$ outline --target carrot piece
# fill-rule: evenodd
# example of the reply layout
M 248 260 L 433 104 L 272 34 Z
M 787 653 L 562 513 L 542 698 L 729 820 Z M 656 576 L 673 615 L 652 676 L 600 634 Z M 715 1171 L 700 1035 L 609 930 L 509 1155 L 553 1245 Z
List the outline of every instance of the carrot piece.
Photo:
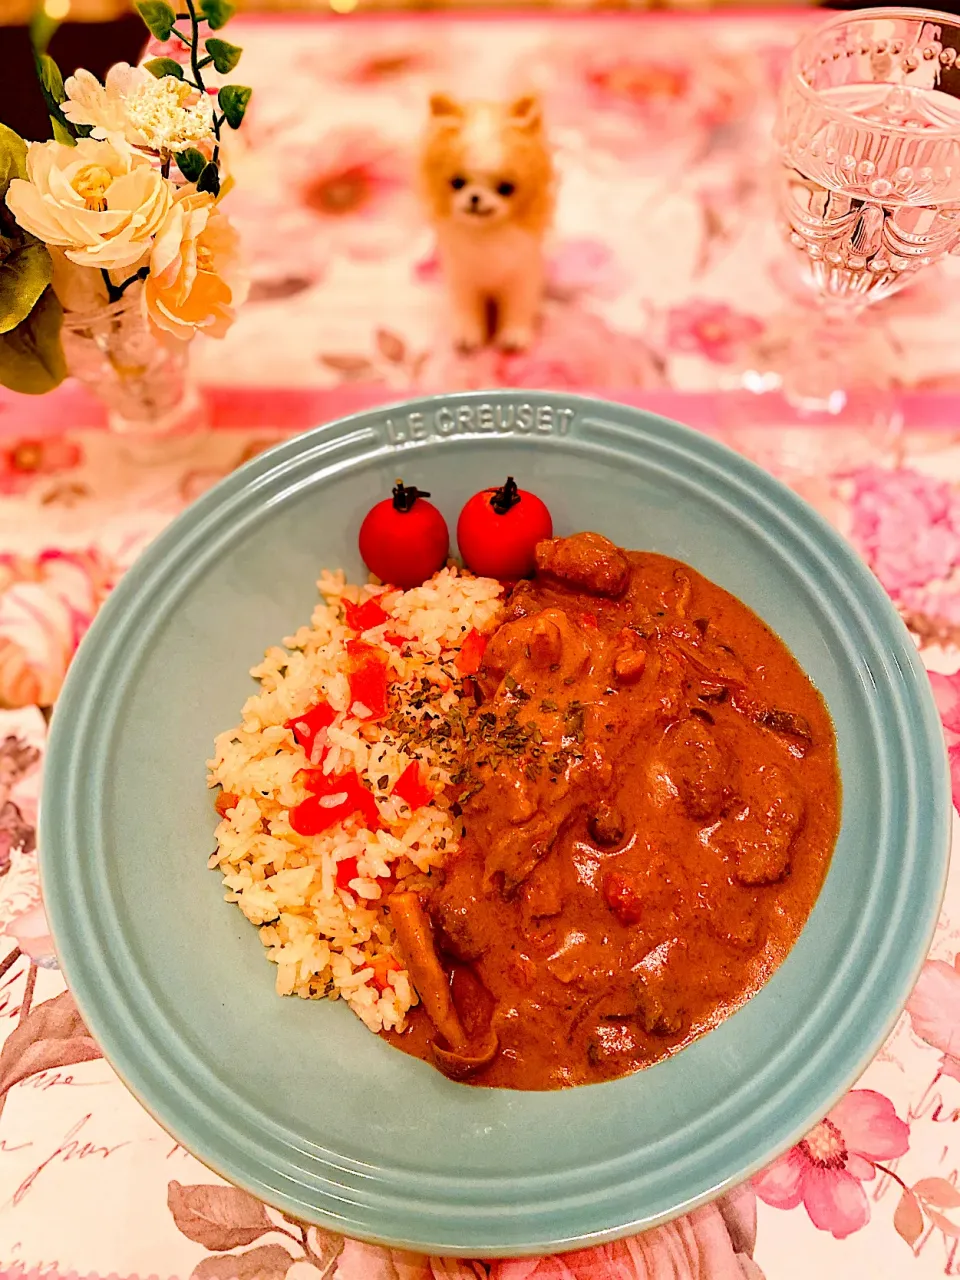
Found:
M 226 817 L 228 810 L 232 809 L 237 805 L 239 798 L 236 794 L 223 791 L 215 799 L 215 808 L 217 813 L 222 817 Z
M 486 636 L 473 628 L 465 637 L 455 660 L 455 664 L 458 671 L 462 676 L 474 675 L 479 670 L 488 641 Z

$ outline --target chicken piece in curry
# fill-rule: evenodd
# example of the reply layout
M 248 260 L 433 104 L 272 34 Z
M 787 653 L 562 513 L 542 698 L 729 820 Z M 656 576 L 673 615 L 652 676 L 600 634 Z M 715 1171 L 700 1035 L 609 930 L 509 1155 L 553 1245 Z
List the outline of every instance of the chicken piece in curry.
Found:
M 401 949 L 421 999 L 405 1032 L 386 1038 L 453 1077 L 479 1085 L 544 1090 L 620 1077 L 664 1058 L 716 1025 L 760 988 L 794 944 L 821 888 L 838 832 L 840 791 L 833 727 L 821 697 L 780 639 L 744 604 L 690 568 L 659 554 L 624 551 L 597 534 L 585 533 L 539 544 L 536 576 L 514 587 L 477 675 L 456 790 L 464 837 L 429 893 L 396 893 L 388 904 Z

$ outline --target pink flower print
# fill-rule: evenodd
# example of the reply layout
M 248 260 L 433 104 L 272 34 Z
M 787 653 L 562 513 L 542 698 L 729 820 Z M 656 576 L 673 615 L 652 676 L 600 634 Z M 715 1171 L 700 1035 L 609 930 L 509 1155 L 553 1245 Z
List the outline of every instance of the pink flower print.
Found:
M 705 1206 L 668 1224 L 605 1246 L 555 1256 L 497 1261 L 492 1264 L 489 1280 L 743 1280 L 747 1276 L 763 1277 L 746 1251 L 742 1251 L 722 1212 L 726 1198 L 721 1202 Z
M 592 91 L 599 105 L 628 110 L 644 116 L 658 115 L 661 110 L 671 108 L 688 96 L 692 80 L 692 67 L 679 62 L 638 59 L 635 55 L 611 50 L 596 54 L 584 63 L 584 81 Z
M 943 723 L 951 778 L 952 795 L 954 807 L 960 811 L 960 672 L 947 675 L 930 671 L 929 675 L 934 695 L 935 701 Z
M 50 706 L 57 696 L 72 656 L 111 586 L 113 574 L 97 552 L 70 552 L 46 551 L 36 558 L 0 557 L 0 706 L 17 707 L 32 705 Z
M 62 437 L 55 436 L 45 439 L 22 439 L 11 445 L 0 449 L 0 494 L 12 495 L 22 493 L 30 489 L 38 478 L 60 473 L 76 467 L 83 461 L 83 453 L 79 446 Z
M 356 30 L 348 31 L 342 40 L 307 47 L 294 63 L 296 69 L 311 79 L 321 82 L 327 91 L 331 81 L 357 89 L 369 91 L 384 90 L 394 91 L 409 86 L 415 92 L 422 91 L 423 76 L 430 75 L 435 77 L 443 62 L 450 60 L 451 52 L 447 47 L 447 37 L 443 31 L 432 31 L 429 43 L 411 38 L 410 27 L 385 24 L 382 28 L 369 23 L 359 38 Z M 422 108 L 422 96 L 417 105 Z
M 629 36 L 609 28 L 600 38 L 565 42 L 546 49 L 533 69 L 525 58 L 522 79 L 532 76 L 547 87 L 548 118 L 582 131 L 589 144 L 602 146 L 642 166 L 656 149 L 680 145 L 698 154 L 714 134 L 749 119 L 763 75 L 757 57 L 712 49 L 710 57 L 691 62 L 686 38 L 665 27 L 652 27 L 639 47 Z
M 355 258 L 374 258 L 407 240 L 418 226 L 417 209 L 405 159 L 397 145 L 371 129 L 347 127 L 329 132 L 313 145 L 306 145 L 297 164 L 298 176 L 294 178 L 302 208 L 314 219 L 314 234 L 331 243 L 333 247 Z
M 683 306 L 671 309 L 667 316 L 667 345 L 677 351 L 701 355 L 712 363 L 723 364 L 732 363 L 746 346 L 763 332 L 764 325 L 757 317 L 738 312 L 727 303 L 704 300 L 692 300 Z
M 22 953 L 40 967 L 50 969 L 58 967 L 53 944 L 43 906 L 37 903 L 20 914 L 7 924 L 4 930 L 5 935 L 14 940 Z
M 932 581 L 946 579 L 960 562 L 960 497 L 947 483 L 907 468 L 891 470 L 873 467 L 857 471 L 849 478 L 853 481 L 851 538 L 893 598 L 900 601 L 914 588 L 923 588 Z
M 380 1247 L 346 1239 L 335 1271 L 335 1280 L 483 1280 L 487 1274 L 486 1267 L 471 1261 L 436 1257 L 432 1258 L 397 1250 Z
M 357 43 L 350 44 L 356 56 L 344 58 L 336 72 L 341 80 L 348 84 L 361 87 L 377 86 L 410 76 L 421 75 L 434 69 L 437 62 L 436 52 L 420 43 L 402 43 L 393 32 L 387 32 L 379 41 L 372 31 L 364 40 L 357 57 Z
M 873 1090 L 856 1090 L 849 1092 L 805 1138 L 752 1180 L 757 1196 L 772 1207 L 790 1210 L 802 1201 L 813 1224 L 840 1240 L 863 1227 L 869 1219 L 869 1205 L 862 1183 L 876 1177 L 876 1160 L 900 1157 L 908 1148 L 909 1126 L 898 1117 L 890 1100 Z
M 906 1007 L 914 1033 L 928 1044 L 942 1053 L 941 1073 L 960 1080 L 960 973 L 957 968 L 960 958 L 958 954 L 952 966 L 941 960 L 926 960 Z

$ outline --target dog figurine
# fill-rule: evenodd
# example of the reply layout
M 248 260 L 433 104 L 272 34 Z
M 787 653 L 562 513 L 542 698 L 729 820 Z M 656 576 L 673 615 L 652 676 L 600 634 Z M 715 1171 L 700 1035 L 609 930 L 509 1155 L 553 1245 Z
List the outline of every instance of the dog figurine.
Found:
M 508 104 L 476 101 L 462 103 L 443 93 L 430 98 L 430 119 L 423 150 L 421 173 L 425 196 L 437 236 L 438 250 L 452 305 L 455 344 L 463 352 L 473 352 L 493 338 L 500 350 L 516 352 L 527 349 L 533 338 L 544 287 L 544 238 L 552 218 L 554 198 L 554 170 L 544 133 L 540 103 L 532 94 L 520 97 Z

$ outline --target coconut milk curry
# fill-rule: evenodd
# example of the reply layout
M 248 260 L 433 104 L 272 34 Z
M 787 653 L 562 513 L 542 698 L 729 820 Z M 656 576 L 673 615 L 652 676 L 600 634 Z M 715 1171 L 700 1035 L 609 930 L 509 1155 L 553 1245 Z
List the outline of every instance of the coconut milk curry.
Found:
M 662 1059 L 710 1029 L 758 990 L 794 944 L 823 883 L 839 825 L 840 791 L 833 728 L 823 701 L 780 639 L 739 600 L 677 561 L 656 554 L 624 551 L 598 535 L 587 533 L 539 544 L 535 579 L 517 584 L 483 658 L 457 787 L 465 837 L 430 893 L 394 893 L 389 910 L 421 1001 L 404 1033 L 386 1038 L 453 1077 L 486 1086 L 547 1090 L 619 1077 Z

